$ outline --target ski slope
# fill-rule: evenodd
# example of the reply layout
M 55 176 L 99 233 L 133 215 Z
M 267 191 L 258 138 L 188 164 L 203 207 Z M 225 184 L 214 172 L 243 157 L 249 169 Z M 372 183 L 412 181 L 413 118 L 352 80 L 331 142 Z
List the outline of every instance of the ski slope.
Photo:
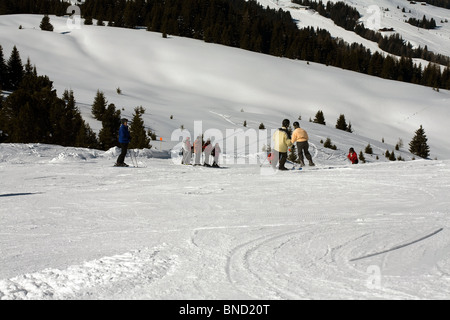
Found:
M 343 2 L 357 9 L 362 17 L 361 22 L 368 28 L 377 30 L 385 28 L 394 28 L 393 32 L 384 32 L 385 37 L 396 33 L 400 34 L 405 41 L 410 43 L 415 47 L 421 46 L 422 48 L 427 47 L 429 51 L 447 56 L 450 56 L 450 22 L 448 21 L 450 16 L 450 10 L 443 8 L 437 7 L 418 1 L 390 0 L 381 0 L 375 2 L 371 0 L 352 0 Z M 293 3 L 289 0 L 257 0 L 262 6 L 276 9 L 280 8 L 291 13 L 292 18 L 296 20 L 299 28 L 310 27 L 325 29 L 329 31 L 332 36 L 343 39 L 349 43 L 360 43 L 373 52 L 377 51 L 383 52 L 376 44 L 361 37 L 334 24 L 332 20 L 321 16 L 313 10 L 306 10 L 303 7 Z M 421 20 L 425 15 L 429 21 L 433 17 L 437 24 L 437 28 L 433 30 L 429 30 L 415 27 L 405 22 L 411 18 Z M 376 14 L 380 26 L 372 26 Z M 378 7 L 376 11 L 370 9 L 371 5 Z M 329 0 L 333 3 L 339 2 L 343 0 Z M 325 4 L 329 1 L 321 1 Z
M 84 25 L 80 30 L 67 29 L 67 19 L 50 16 L 55 32 L 39 31 L 41 16 L 33 15 L 0 16 L 0 43 L 7 58 L 15 44 L 24 60 L 29 57 L 39 73 L 49 75 L 59 95 L 66 89 L 72 89 L 83 116 L 95 131 L 102 125 L 91 117 L 90 110 L 97 90 L 103 91 L 107 99 L 130 118 L 136 105 L 145 107 L 144 121 L 158 136 L 151 150 L 132 150 L 137 156 L 139 168 L 113 168 L 119 149 L 103 151 L 38 144 L 0 144 L 0 300 L 44 299 L 252 299 L 294 300 L 301 299 L 447 299 L 450 292 L 448 209 L 450 147 L 448 143 L 449 92 L 371 77 L 303 61 L 293 61 L 178 37 L 162 38 L 160 33 Z M 265 161 L 263 147 L 270 142 L 270 132 L 281 125 L 283 119 L 298 120 L 307 131 L 316 167 L 300 171 L 272 172 Z M 193 138 L 199 132 L 214 134 L 225 150 L 218 169 L 179 165 L 178 148 L 182 125 Z M 412 159 L 407 145 L 421 124 L 425 128 L 433 160 Z M 351 166 L 346 159 L 348 148 L 353 146 L 359 154 L 369 142 L 374 150 L 373 156 L 365 155 L 367 163 Z M 334 124 L 341 113 L 351 122 L 354 134 L 336 130 Z M 404 144 L 395 154 L 408 161 L 389 162 L 384 156 L 386 150 L 392 151 L 400 138 Z M 327 122 L 325 126 L 309 122 L 319 109 L 323 111 Z M 255 133 L 258 138 L 238 145 L 244 133 Z M 338 150 L 325 149 L 322 143 L 329 136 Z M 227 142 L 236 139 L 236 148 L 226 150 Z M 264 122 L 267 134 L 257 129 Z
M 391 150 L 401 139 L 406 149 L 416 130 L 422 125 L 428 138 L 432 159 L 450 159 L 450 147 L 447 140 L 450 96 L 447 90 L 434 91 L 430 88 L 372 77 L 318 64 L 289 60 L 190 39 L 174 37 L 162 38 L 160 34 L 146 31 L 84 25 L 79 29 L 68 29 L 67 18 L 51 17 L 55 32 L 39 31 L 40 15 L 12 15 L 0 17 L 0 38 L 4 53 L 7 58 L 15 44 L 25 61 L 29 57 L 39 74 L 49 75 L 60 97 L 65 89 L 73 90 L 77 104 L 85 119 L 97 133 L 102 124 L 91 116 L 91 109 L 97 90 L 104 92 L 107 100 L 121 110 L 123 116 L 130 118 L 135 107 L 142 106 L 147 110 L 143 117 L 145 124 L 155 132 L 158 140 L 153 144 L 155 148 L 170 150 L 182 139 L 173 136 L 181 127 L 186 128 L 193 139 L 195 122 L 200 120 L 202 132 L 212 129 L 220 131 L 225 138 L 227 130 L 257 130 L 261 122 L 269 131 L 280 126 L 283 118 L 289 118 L 292 122 L 301 117 L 301 124 L 312 135 L 311 142 L 318 146 L 323 138 L 335 136 L 334 126 L 340 114 L 344 114 L 348 123 L 352 124 L 354 135 L 362 146 L 354 146 L 358 152 L 371 141 L 384 142 L 388 145 L 379 147 Z M 309 123 L 321 109 L 327 123 L 326 128 Z M 344 146 L 338 150 L 344 156 L 350 146 Z M 263 145 L 268 143 L 261 142 L 258 147 L 260 152 Z M 117 88 L 122 89 L 122 94 L 117 94 Z M 243 126 L 245 120 L 248 128 Z
M 391 162 L 335 166 L 331 169 L 321 164 L 323 159 L 316 159 L 317 168 L 268 174 L 268 165 L 221 163 L 223 169 L 183 166 L 154 151 L 136 149 L 139 168 L 112 168 L 119 150 L 100 151 L 35 144 L 0 144 L 0 200 L 2 204 L 0 211 L 0 300 L 140 299 L 183 300 L 242 300 L 395 299 L 403 300 L 448 299 L 450 293 L 449 218 L 450 160 Z

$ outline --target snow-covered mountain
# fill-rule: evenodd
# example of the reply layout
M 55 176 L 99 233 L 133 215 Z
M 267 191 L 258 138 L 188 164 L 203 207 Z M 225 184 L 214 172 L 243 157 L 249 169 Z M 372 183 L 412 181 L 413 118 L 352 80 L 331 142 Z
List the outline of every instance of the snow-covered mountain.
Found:
M 73 89 L 80 110 L 93 129 L 98 131 L 102 125 L 91 117 L 91 106 L 98 89 L 103 91 L 109 103 L 114 103 L 126 117 L 130 117 L 135 107 L 142 106 L 147 110 L 142 119 L 164 143 L 154 143 L 154 147 L 171 150 L 179 141 L 172 141 L 172 133 L 182 126 L 193 135 L 195 121 L 202 121 L 202 130 L 217 129 L 225 135 L 227 129 L 242 129 L 245 120 L 249 129 L 257 130 L 262 122 L 267 129 L 279 127 L 283 118 L 290 118 L 291 122 L 301 117 L 301 125 L 309 131 L 312 143 L 320 147 L 320 141 L 330 137 L 338 146 L 338 153 L 344 155 L 350 146 L 342 145 L 338 137 L 342 134 L 333 128 L 341 113 L 352 124 L 354 145 L 358 152 L 370 142 L 376 144 L 380 151 L 392 150 L 399 140 L 403 140 L 405 152 L 416 130 L 422 125 L 429 140 L 431 158 L 446 159 L 450 157 L 450 147 L 447 142 L 447 120 L 450 114 L 448 90 L 437 92 L 427 87 L 385 80 L 318 64 L 289 60 L 184 38 L 172 37 L 165 39 L 159 34 L 146 31 L 82 25 L 80 29 L 69 28 L 67 18 L 51 16 L 51 22 L 55 28 L 54 32 L 40 31 L 39 26 L 42 15 L 12 15 L 0 17 L 0 37 L 6 58 L 15 44 L 24 59 L 30 58 L 40 74 L 48 74 L 60 96 L 65 89 Z M 307 121 L 314 117 L 318 110 L 323 110 L 327 126 L 312 124 Z M 122 90 L 121 96 L 117 92 L 117 87 Z M 404 154 L 403 158 L 410 159 L 410 155 Z
M 375 30 L 392 28 L 393 31 L 383 33 L 388 36 L 394 33 L 400 34 L 405 41 L 410 43 L 415 47 L 421 46 L 423 48 L 426 46 L 429 50 L 435 53 L 450 56 L 450 10 L 430 5 L 420 1 L 392 0 L 381 0 L 375 2 L 371 0 L 349 0 L 351 1 L 343 1 L 350 6 L 355 7 L 362 16 L 361 21 L 367 28 Z M 301 6 L 292 3 L 291 0 L 257 0 L 261 4 L 276 9 L 280 8 L 290 12 L 292 17 L 297 21 L 299 28 L 310 26 L 328 30 L 334 37 L 343 39 L 349 43 L 361 43 L 373 52 L 377 51 L 382 52 L 375 43 L 367 40 L 354 33 L 335 25 L 331 20 L 321 16 L 313 10 L 306 10 Z M 428 30 L 410 25 L 406 21 L 410 18 L 421 20 L 425 15 L 428 20 L 432 18 L 436 20 L 437 28 L 432 30 Z M 330 0 L 332 4 L 343 0 Z M 325 4 L 329 1 L 321 1 Z
M 55 32 L 40 31 L 39 26 L 42 16 L 32 15 L 0 16 L 0 41 L 6 57 L 15 44 L 23 59 L 30 58 L 40 74 L 48 74 L 60 96 L 67 89 L 72 89 L 82 114 L 95 131 L 102 125 L 91 116 L 91 105 L 98 89 L 129 118 L 136 106 L 145 106 L 144 122 L 164 140 L 153 142 L 152 150 L 132 150 L 137 168 L 113 168 L 119 149 L 105 151 L 37 144 L 0 144 L 0 299 L 109 299 L 216 300 L 379 299 L 448 299 L 450 292 L 449 226 L 450 148 L 447 140 L 450 92 L 372 77 L 304 61 L 293 61 L 178 37 L 161 38 L 161 34 L 146 31 L 82 25 L 81 29 L 69 29 L 66 18 L 50 16 Z M 179 142 L 178 131 L 182 125 L 193 137 L 195 131 L 220 135 L 229 142 L 244 131 L 257 133 L 261 122 L 269 130 L 280 126 L 283 119 L 297 120 L 301 116 L 300 125 L 308 131 L 316 167 L 273 173 L 261 151 L 267 137 L 245 143 L 243 148 L 220 159 L 223 169 L 179 165 L 178 153 L 169 153 Z M 407 160 L 413 157 L 407 150 L 409 142 L 421 124 L 425 130 L 434 160 L 388 161 L 383 155 L 401 139 L 405 145 L 395 154 Z M 363 150 L 369 142 L 375 154 L 366 156 L 367 164 L 350 165 L 346 158 L 348 147 Z M 341 113 L 351 122 L 354 134 L 337 130 L 333 127 Z M 323 111 L 327 125 L 309 123 L 319 109 Z M 320 141 L 330 137 L 337 150 L 324 148 Z M 179 314 L 180 309 L 160 310 L 170 316 Z

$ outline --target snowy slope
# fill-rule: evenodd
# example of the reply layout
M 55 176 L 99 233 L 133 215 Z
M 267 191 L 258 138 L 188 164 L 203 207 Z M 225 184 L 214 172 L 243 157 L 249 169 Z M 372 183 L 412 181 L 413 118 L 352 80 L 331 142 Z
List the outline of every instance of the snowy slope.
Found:
M 152 150 L 134 150 L 139 168 L 113 168 L 112 164 L 118 156 L 118 148 L 105 151 L 37 144 L 0 144 L 0 299 L 310 299 L 446 299 L 450 296 L 449 215 L 450 147 L 447 143 L 450 92 L 379 79 L 302 61 L 292 61 L 177 37 L 162 38 L 160 34 L 143 31 L 84 26 L 79 30 L 68 30 L 65 18 L 50 17 L 56 32 L 43 32 L 38 29 L 41 15 L 0 16 L 0 42 L 6 56 L 16 44 L 24 60 L 29 56 L 40 74 L 48 75 L 61 96 L 64 89 L 73 89 L 80 109 L 93 128 L 98 131 L 101 125 L 90 116 L 90 108 L 97 89 L 103 90 L 108 100 L 130 117 L 135 106 L 143 105 L 147 110 L 143 120 L 164 140 L 155 142 Z M 220 159 L 223 169 L 183 166 L 171 150 L 179 141 L 170 137 L 182 124 L 193 135 L 196 121 L 202 121 L 202 131 L 222 133 L 224 138 L 237 137 L 245 119 L 248 124 L 247 132 L 256 130 L 262 121 L 269 130 L 279 127 L 283 118 L 295 120 L 300 117 L 311 138 L 311 147 L 317 167 L 303 170 L 273 173 L 264 160 L 263 138 L 254 146 L 250 143 Z M 397 154 L 408 160 L 412 158 L 406 146 L 421 123 L 428 137 L 433 160 L 388 161 L 382 156 L 402 138 L 405 146 Z M 345 157 L 349 146 L 361 151 L 370 142 L 375 155 L 366 155 L 367 164 L 350 165 Z M 341 112 L 352 124 L 353 134 L 335 130 L 334 125 Z M 327 126 L 307 122 L 319 109 L 324 111 Z M 338 150 L 324 149 L 320 142 L 329 136 Z M 123 90 L 122 96 L 116 93 L 117 86 Z
M 0 299 L 212 299 L 234 300 L 349 299 L 448 299 L 450 293 L 449 218 L 450 164 L 448 160 L 429 161 L 423 160 L 336 166 L 332 169 L 279 172 L 275 174 L 265 174 L 269 167 L 249 164 L 227 164 L 225 170 L 177 165 L 170 159 L 158 159 L 143 151 L 137 156 L 139 168 L 115 168 L 110 165 L 117 157 L 117 150 L 102 151 L 33 144 L 0 144 L 0 250 Z
M 375 2 L 371 0 L 352 0 L 343 2 L 357 9 L 362 16 L 361 20 L 367 28 L 371 28 L 368 23 L 368 19 L 374 18 L 375 11 L 368 10 L 372 6 L 378 6 L 380 15 L 379 24 L 379 29 L 386 28 L 393 28 L 394 32 L 387 32 L 384 34 L 388 36 L 394 33 L 399 33 L 406 42 L 410 42 L 415 47 L 421 46 L 423 49 L 426 45 L 429 51 L 439 54 L 450 56 L 450 22 L 444 22 L 449 20 L 450 14 L 450 10 L 430 5 L 422 5 L 422 2 L 418 1 L 414 4 L 409 1 L 401 0 L 381 0 Z M 289 0 L 258 0 L 264 7 L 268 6 L 276 9 L 280 8 L 291 13 L 291 16 L 298 21 L 299 28 L 310 26 L 328 30 L 333 37 L 341 38 L 350 43 L 356 42 L 362 44 L 373 52 L 377 51 L 382 52 L 375 43 L 367 40 L 355 34 L 335 25 L 333 21 L 321 16 L 316 12 L 312 10 L 304 10 L 301 6 L 294 4 Z M 435 18 L 438 28 L 430 30 L 415 27 L 405 22 L 410 18 L 421 20 L 425 14 L 428 20 Z M 343 0 L 331 0 L 332 4 Z M 321 1 L 326 4 L 329 1 Z M 404 7 L 405 12 L 401 12 Z
M 295 120 L 301 115 L 303 125 L 312 135 L 311 142 L 318 146 L 322 137 L 340 135 L 333 129 L 339 115 L 343 114 L 351 124 L 358 141 L 359 150 L 371 140 L 381 143 L 383 138 L 388 146 L 380 145 L 380 149 L 389 150 L 401 139 L 406 147 L 421 124 L 425 129 L 431 150 L 431 158 L 446 159 L 450 158 L 450 147 L 447 141 L 447 120 L 450 115 L 448 91 L 435 92 L 430 88 L 376 78 L 322 65 L 273 57 L 194 40 L 175 37 L 163 39 L 160 34 L 145 31 L 92 26 L 84 26 L 79 30 L 68 30 L 66 18 L 51 17 L 51 23 L 56 27 L 54 32 L 39 31 L 41 16 L 33 15 L 0 16 L 0 37 L 4 52 L 8 56 L 13 46 L 17 46 L 24 60 L 29 57 L 40 73 L 48 75 L 61 96 L 65 89 L 73 89 L 80 110 L 93 129 L 98 131 L 102 125 L 90 116 L 91 106 L 98 89 L 104 92 L 109 103 L 114 103 L 124 116 L 131 117 L 135 106 L 143 106 L 147 111 L 144 117 L 145 124 L 163 138 L 163 143 L 155 142 L 153 147 L 169 150 L 179 142 L 172 141 L 172 133 L 182 126 L 194 135 L 194 121 L 202 121 L 202 131 L 217 129 L 225 136 L 227 130 L 243 129 L 244 120 L 255 131 L 262 122 L 268 130 L 279 127 L 283 118 Z M 323 110 L 327 123 L 327 127 L 310 124 L 308 120 L 314 117 L 318 110 Z M 345 154 L 350 146 L 339 147 L 340 156 Z M 118 86 L 123 91 L 122 96 L 116 93 Z M 259 151 L 264 143 L 259 143 Z

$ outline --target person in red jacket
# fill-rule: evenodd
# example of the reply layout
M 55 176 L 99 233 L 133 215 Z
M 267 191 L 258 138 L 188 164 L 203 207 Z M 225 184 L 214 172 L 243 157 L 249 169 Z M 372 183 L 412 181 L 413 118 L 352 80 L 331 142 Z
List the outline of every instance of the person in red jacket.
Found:
M 349 151 L 349 153 L 347 157 L 352 163 L 353 164 L 358 164 L 358 158 L 356 153 L 354 149 L 355 148 L 350 148 Z

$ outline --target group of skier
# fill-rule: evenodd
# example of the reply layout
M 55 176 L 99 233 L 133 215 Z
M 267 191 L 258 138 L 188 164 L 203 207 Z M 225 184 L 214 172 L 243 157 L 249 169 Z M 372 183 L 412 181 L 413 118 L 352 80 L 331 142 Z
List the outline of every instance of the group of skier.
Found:
M 202 155 L 204 155 L 203 160 L 203 166 L 219 168 L 218 161 L 221 150 L 219 144 L 217 143 L 213 146 L 210 138 L 203 142 L 203 138 L 200 134 L 195 141 L 191 143 L 190 137 L 186 137 L 182 147 L 182 164 L 187 165 L 191 165 L 192 155 L 194 155 L 194 165 L 202 165 Z M 211 165 L 211 160 L 214 162 Z
M 287 159 L 287 153 L 290 147 L 294 145 L 297 147 L 299 162 L 301 167 L 305 166 L 304 159 L 308 160 L 310 166 L 315 166 L 309 151 L 308 135 L 306 131 L 300 127 L 299 122 L 295 121 L 293 124 L 294 130 L 291 137 L 289 129 L 290 123 L 289 119 L 282 120 L 282 127 L 276 130 L 273 136 L 274 146 L 273 150 L 269 155 L 269 160 L 273 168 L 276 169 L 278 164 L 278 170 L 288 170 L 285 166 Z M 200 165 L 203 157 L 203 166 L 212 167 L 219 167 L 218 161 L 221 150 L 218 142 L 213 146 L 210 138 L 203 142 L 203 136 L 200 134 L 192 144 L 189 136 L 183 141 L 182 152 L 182 164 L 187 165 L 191 165 L 192 155 L 194 155 L 194 165 Z M 120 120 L 122 124 L 119 130 L 119 141 L 121 148 L 121 153 L 117 159 L 116 166 L 129 166 L 124 162 L 131 137 L 128 128 L 128 120 L 124 118 Z M 354 164 L 358 164 L 358 158 L 356 153 L 353 148 L 350 148 L 347 158 Z M 214 162 L 211 164 L 211 159 Z
M 309 166 L 316 166 L 312 160 L 312 157 L 309 151 L 309 144 L 308 142 L 309 138 L 307 133 L 304 129 L 300 128 L 299 122 L 295 121 L 293 124 L 294 130 L 291 135 L 288 129 L 290 125 L 289 119 L 284 119 L 282 122 L 282 127 L 275 131 L 273 136 L 274 146 L 272 153 L 269 156 L 271 165 L 274 169 L 278 166 L 278 170 L 288 170 L 285 166 L 287 159 L 287 152 L 291 146 L 295 145 L 297 148 L 300 166 L 305 166 L 304 159 L 305 157 L 309 162 Z
M 299 163 L 301 167 L 305 166 L 304 158 L 307 158 L 309 166 L 316 166 L 312 160 L 312 157 L 309 151 L 309 144 L 308 142 L 309 138 L 307 133 L 304 129 L 300 127 L 299 122 L 295 121 L 293 124 L 294 130 L 291 135 L 288 129 L 290 124 L 289 118 L 282 121 L 282 127 L 275 131 L 273 137 L 274 145 L 274 149 L 270 155 L 269 153 L 269 160 L 274 170 L 278 166 L 278 170 L 288 170 L 285 166 L 288 157 L 287 153 L 290 147 L 294 145 L 296 146 L 298 154 Z M 347 158 L 354 164 L 358 164 L 358 158 L 356 153 L 353 148 L 350 148 Z

